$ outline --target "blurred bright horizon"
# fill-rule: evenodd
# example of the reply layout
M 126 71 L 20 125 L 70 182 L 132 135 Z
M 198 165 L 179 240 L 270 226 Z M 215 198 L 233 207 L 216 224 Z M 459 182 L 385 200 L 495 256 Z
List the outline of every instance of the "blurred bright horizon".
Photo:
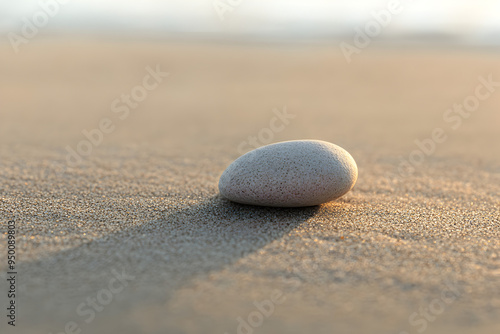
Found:
M 354 36 L 355 28 L 363 28 L 366 23 L 373 19 L 372 12 L 388 8 L 388 0 L 358 0 L 354 2 L 343 1 L 313 0 L 304 1 L 294 0 L 188 0 L 172 0 L 168 1 L 152 0 L 137 1 L 101 0 L 72 1 L 68 0 L 66 4 L 60 4 L 56 14 L 40 30 L 46 33 L 58 34 L 87 33 L 114 33 L 152 35 L 171 34 L 198 34 L 202 35 L 267 38 L 306 39 Z M 500 0 L 484 0 L 475 2 L 468 0 L 444 0 L 437 2 L 429 0 L 400 0 L 401 13 L 391 16 L 391 21 L 377 38 L 401 40 L 417 37 L 428 39 L 438 38 L 458 42 L 486 45 L 500 45 Z M 54 4 L 56 0 L 25 0 L 21 2 L 13 1 L 0 1 L 0 32 L 6 36 L 10 32 L 20 34 L 25 19 L 32 21 L 35 14 L 43 9 L 41 3 Z M 222 16 L 213 6 L 218 3 L 227 9 Z

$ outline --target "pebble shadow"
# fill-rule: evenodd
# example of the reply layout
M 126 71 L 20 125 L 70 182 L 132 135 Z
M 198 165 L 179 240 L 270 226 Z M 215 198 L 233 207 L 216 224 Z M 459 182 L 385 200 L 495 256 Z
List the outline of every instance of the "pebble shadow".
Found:
M 291 208 L 276 208 L 241 205 L 215 196 L 201 201 L 197 204 L 176 210 L 168 208 L 162 212 L 158 212 L 157 218 L 92 241 L 86 244 L 57 253 L 35 262 L 25 263 L 19 266 L 19 272 L 24 273 L 25 277 L 32 277 L 26 286 L 29 301 L 39 305 L 43 309 L 52 310 L 76 303 L 96 294 L 111 279 L 111 268 L 135 276 L 132 293 L 136 293 L 145 301 L 167 302 L 175 290 L 190 283 L 195 278 L 220 270 L 246 256 L 279 239 L 305 222 L 317 212 L 319 207 Z M 38 298 L 29 290 L 44 287 L 46 291 Z M 39 268 L 48 268 L 44 273 Z

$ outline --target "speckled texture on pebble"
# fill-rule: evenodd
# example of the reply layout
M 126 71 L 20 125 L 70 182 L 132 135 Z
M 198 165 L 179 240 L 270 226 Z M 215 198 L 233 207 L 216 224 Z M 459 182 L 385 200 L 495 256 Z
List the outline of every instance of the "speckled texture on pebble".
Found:
M 350 154 L 344 149 L 334 144 L 318 140 L 296 140 L 272 144 L 258 148 L 238 158 L 221 175 L 219 183 L 219 190 L 222 196 L 237 203 L 267 206 L 286 207 L 293 207 L 312 206 L 322 204 L 338 198 L 348 192 L 355 184 L 358 174 L 356 163 Z

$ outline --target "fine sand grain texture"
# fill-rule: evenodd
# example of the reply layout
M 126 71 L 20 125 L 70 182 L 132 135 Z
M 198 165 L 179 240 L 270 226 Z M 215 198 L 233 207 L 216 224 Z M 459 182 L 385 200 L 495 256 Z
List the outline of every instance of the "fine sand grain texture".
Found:
M 500 329 L 500 87 L 496 87 L 469 115 L 448 122 L 442 117 L 448 109 L 472 96 L 482 77 L 500 81 L 499 53 L 473 50 L 367 48 L 348 65 L 336 45 L 271 46 L 168 42 L 123 42 L 47 39 L 41 37 L 30 42 L 16 55 L 7 43 L 0 46 L 0 220 L 2 228 L 0 255 L 1 332 L 24 333 L 134 333 L 398 333 L 498 333 Z M 282 129 L 273 133 L 272 140 L 317 139 L 335 143 L 351 153 L 359 167 L 359 177 L 354 189 L 336 202 L 309 208 L 262 208 L 231 203 L 218 197 L 217 185 L 220 174 L 237 156 L 243 142 L 260 134 L 284 108 L 294 117 L 274 122 Z M 13 329 L 6 324 L 6 227 L 11 218 L 17 223 L 18 270 L 17 327 Z M 149 67 L 170 73 L 138 104 L 115 113 L 110 105 L 142 83 Z M 67 146 L 85 148 L 83 131 L 97 128 L 103 119 L 110 119 L 113 129 L 78 163 L 67 166 Z M 430 139 L 435 128 L 443 129 L 434 151 L 428 155 L 417 153 L 415 140 Z M 400 165 L 410 159 L 419 164 Z

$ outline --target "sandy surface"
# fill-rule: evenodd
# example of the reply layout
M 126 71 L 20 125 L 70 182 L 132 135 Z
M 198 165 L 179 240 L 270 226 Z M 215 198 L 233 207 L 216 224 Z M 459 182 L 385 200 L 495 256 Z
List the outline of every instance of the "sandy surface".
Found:
M 500 111 L 500 87 L 455 129 L 442 118 L 446 110 L 474 93 L 479 76 L 500 79 L 499 54 L 483 51 L 367 48 L 348 65 L 335 45 L 286 46 L 74 41 L 39 38 L 24 46 L 17 56 L 7 44 L 0 45 L 0 212 L 3 233 L 10 218 L 18 224 L 18 308 L 16 329 L 8 327 L 3 310 L 0 331 L 23 333 L 58 333 L 62 332 L 103 333 L 237 333 L 242 319 L 253 324 L 240 333 L 498 333 L 500 329 Z M 257 136 L 275 118 L 274 108 L 294 115 L 272 141 L 313 138 L 333 142 L 347 149 L 357 161 L 360 176 L 354 189 L 340 200 L 317 207 L 298 209 L 262 208 L 233 204 L 218 197 L 217 179 L 227 165 L 240 155 L 237 148 L 250 136 Z M 170 74 L 123 120 L 110 109 L 113 101 L 142 83 L 147 69 L 158 66 Z M 92 130 L 108 117 L 116 128 L 79 163 L 68 167 L 66 146 L 74 148 L 85 138 L 81 130 Z M 429 138 L 434 128 L 441 128 L 447 137 L 411 174 L 397 172 L 401 159 L 407 160 L 417 147 L 414 141 Z M 6 234 L 2 234 L 0 270 L 5 273 Z M 7 284 L 0 280 L 1 308 L 5 311 Z M 115 272 L 130 277 L 118 285 Z M 89 298 L 97 300 L 96 311 L 86 304 Z M 266 308 L 259 312 L 255 302 Z

